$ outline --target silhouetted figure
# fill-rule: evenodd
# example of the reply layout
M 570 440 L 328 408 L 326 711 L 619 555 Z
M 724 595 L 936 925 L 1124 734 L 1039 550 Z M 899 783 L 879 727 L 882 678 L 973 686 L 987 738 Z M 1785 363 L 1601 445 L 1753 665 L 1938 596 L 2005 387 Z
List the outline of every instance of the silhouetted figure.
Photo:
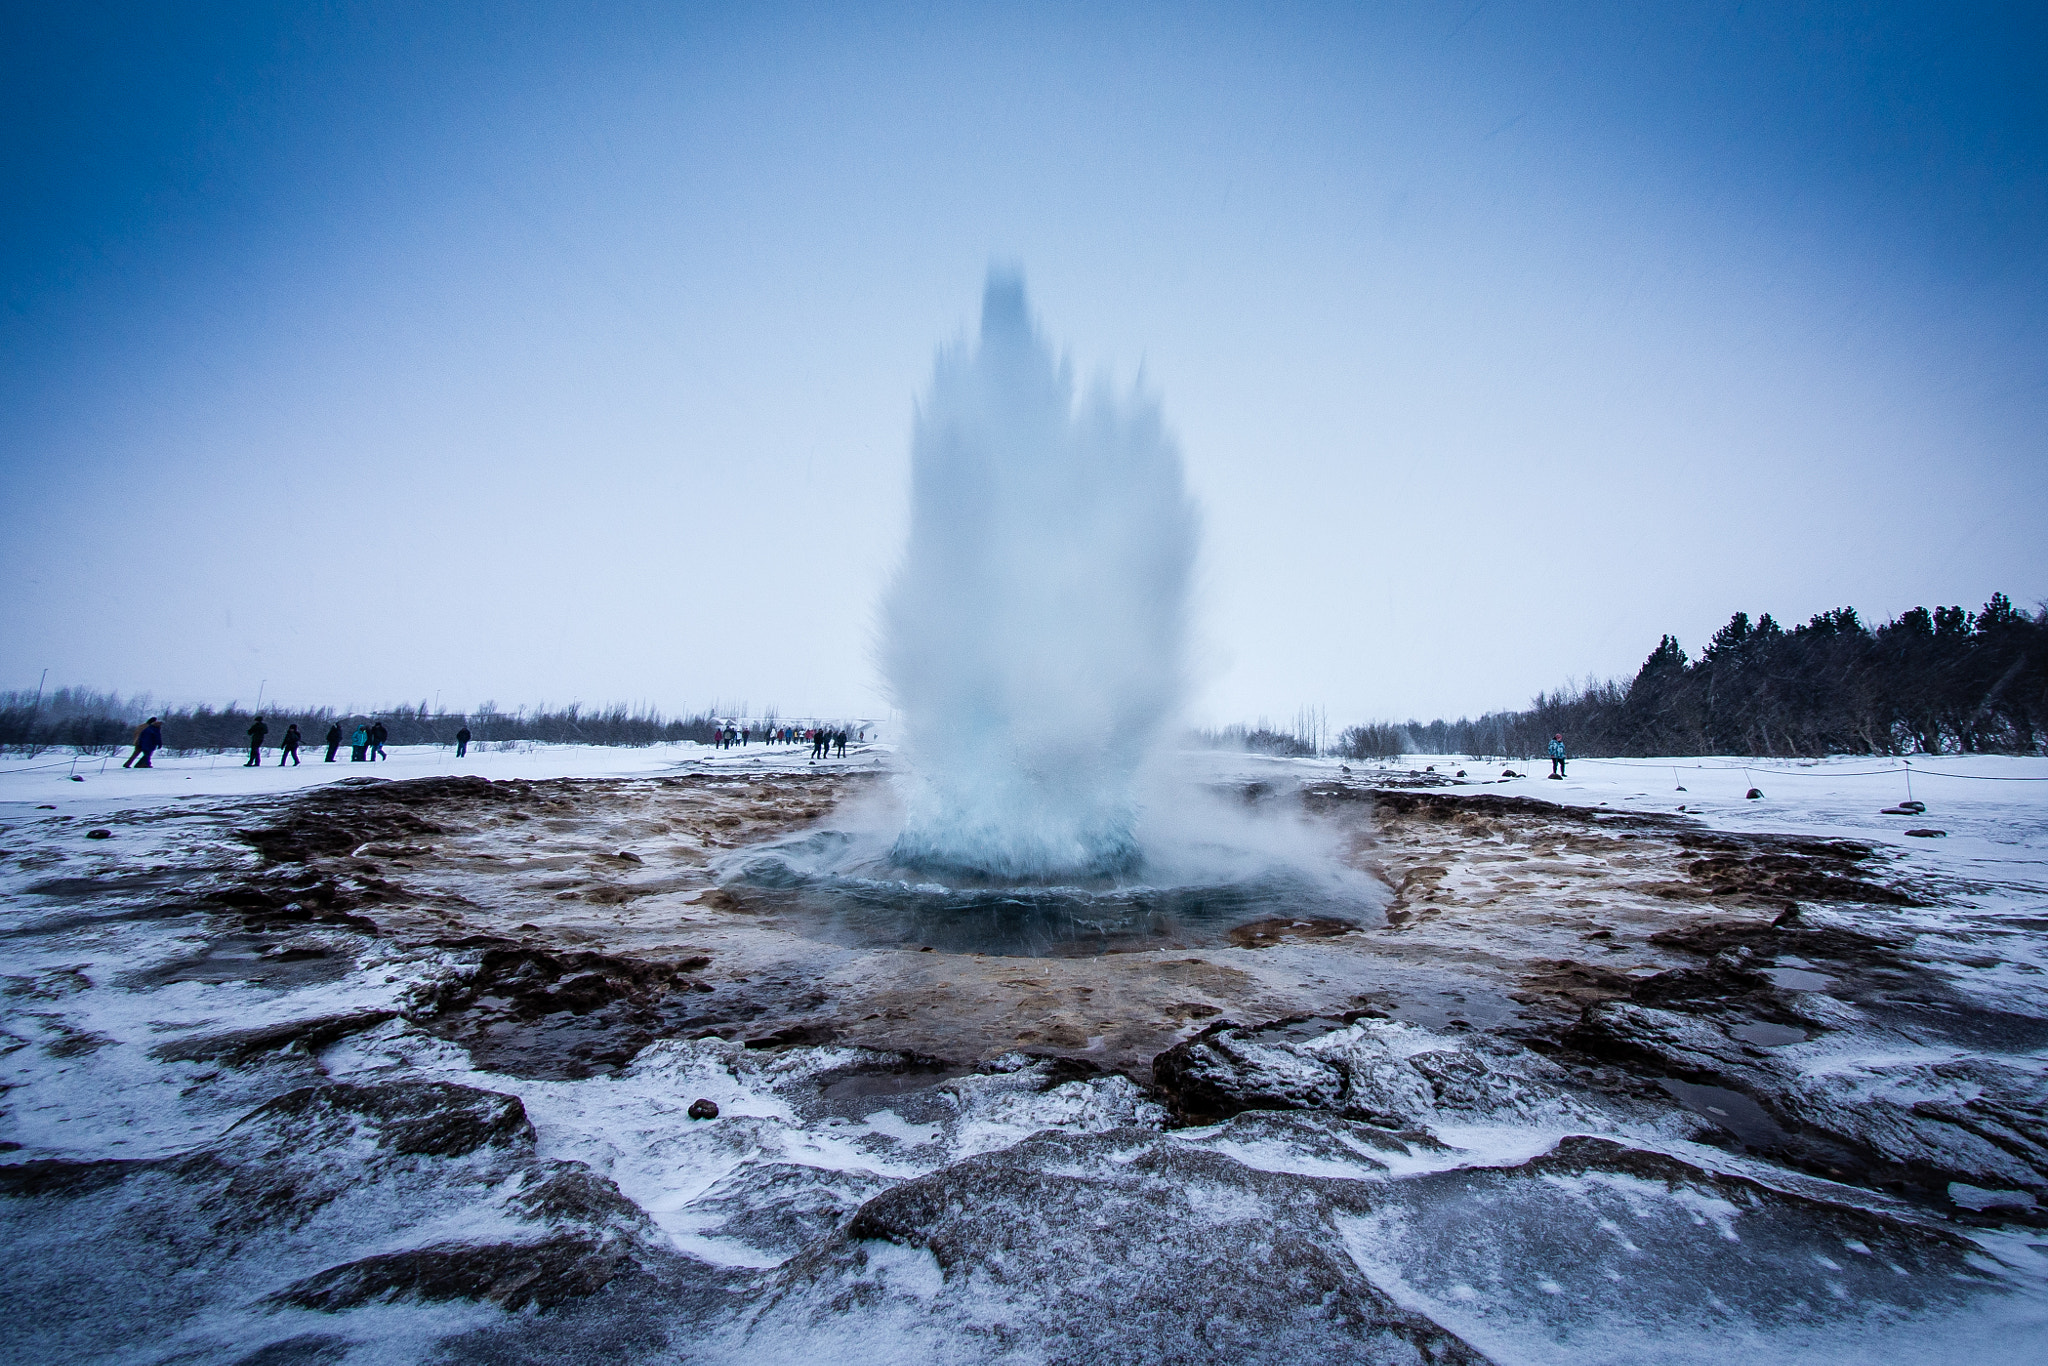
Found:
M 1553 770 L 1548 776 L 1554 779 L 1564 779 L 1567 754 L 1561 733 L 1557 733 L 1547 748 Z
M 343 739 L 343 734 L 338 722 L 332 725 L 326 737 L 326 748 L 325 762 L 334 762 L 336 758 L 336 753 Z
M 295 722 L 289 724 L 282 741 L 279 767 L 285 766 L 287 757 L 294 766 L 300 765 L 299 748 L 301 741 L 301 733 Z
M 351 733 L 350 742 L 352 748 L 351 761 L 365 761 L 370 740 L 369 728 L 359 724 Z
M 131 766 L 142 768 L 152 767 L 152 755 L 162 742 L 161 724 L 158 718 L 152 717 L 138 729 L 134 738 L 134 750 L 123 765 L 124 769 Z
M 837 756 L 842 758 L 846 756 L 848 737 L 848 732 L 844 729 L 835 731 L 835 740 Z
M 262 742 L 269 729 L 259 715 L 246 732 L 250 740 L 250 755 L 244 766 L 260 766 Z
M 370 730 L 371 752 L 372 759 L 388 759 L 388 755 L 385 750 L 385 743 L 389 733 L 383 722 L 377 721 Z
M 457 749 L 456 758 L 466 757 L 467 746 L 471 738 L 471 733 L 465 725 L 456 734 Z

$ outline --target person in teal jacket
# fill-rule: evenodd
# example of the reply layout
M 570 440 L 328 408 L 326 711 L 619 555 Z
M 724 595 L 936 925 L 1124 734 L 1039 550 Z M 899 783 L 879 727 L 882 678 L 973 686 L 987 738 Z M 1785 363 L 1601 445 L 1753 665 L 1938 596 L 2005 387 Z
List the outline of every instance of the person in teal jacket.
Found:
M 1551 760 L 1552 770 L 1548 777 L 1554 779 L 1562 779 L 1565 775 L 1567 753 L 1562 734 L 1558 732 L 1553 738 L 1548 747 L 1548 753 Z

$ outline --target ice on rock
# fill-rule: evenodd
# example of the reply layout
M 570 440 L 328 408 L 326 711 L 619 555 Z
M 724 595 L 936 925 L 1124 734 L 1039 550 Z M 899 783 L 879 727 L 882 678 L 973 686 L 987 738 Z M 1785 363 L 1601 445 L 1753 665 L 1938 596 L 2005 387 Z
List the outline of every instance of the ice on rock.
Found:
M 1738 1341 L 1746 1360 L 1775 1362 L 1892 1359 L 1899 1343 L 1930 1345 L 1957 1331 L 1989 1349 L 1975 1360 L 2021 1361 L 2044 1343 L 2039 1304 L 2009 1297 L 2015 1283 L 1964 1237 L 1871 1212 L 1811 1199 L 1598 1138 L 1578 1137 L 1531 1161 L 1510 1168 L 1466 1168 L 1385 1184 L 1367 1214 L 1338 1216 L 1346 1244 L 1361 1268 L 1405 1306 L 1432 1316 L 1498 1360 L 1537 1363 L 1723 1362 Z M 1997 1346 L 1985 1342 L 1990 1322 L 2002 1324 Z

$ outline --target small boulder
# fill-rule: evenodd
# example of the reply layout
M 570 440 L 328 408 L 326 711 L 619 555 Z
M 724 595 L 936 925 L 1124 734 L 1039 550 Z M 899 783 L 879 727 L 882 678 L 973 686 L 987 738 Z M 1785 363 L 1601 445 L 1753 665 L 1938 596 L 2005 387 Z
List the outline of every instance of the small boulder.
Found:
M 1945 837 L 1947 833 L 1943 830 L 1928 828 L 1917 828 L 1907 830 L 1903 832 L 1906 836 L 1913 837 L 1930 838 Z
M 86 831 L 86 839 L 107 839 L 112 837 L 112 830 L 105 828 L 96 828 Z
M 1746 793 L 1746 799 L 1761 799 L 1764 795 L 1758 788 L 1752 787 Z
M 717 1118 L 720 1112 L 717 1104 L 706 1098 L 700 1098 L 693 1101 L 686 1112 L 692 1120 L 705 1120 Z

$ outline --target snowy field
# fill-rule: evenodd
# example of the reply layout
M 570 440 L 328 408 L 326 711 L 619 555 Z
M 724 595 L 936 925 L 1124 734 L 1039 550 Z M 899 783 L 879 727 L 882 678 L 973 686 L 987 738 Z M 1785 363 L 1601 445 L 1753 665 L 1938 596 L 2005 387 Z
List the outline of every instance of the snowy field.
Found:
M 2035 1362 L 2048 1357 L 2048 760 L 1915 758 L 1907 817 L 1908 768 L 1896 762 L 1574 761 L 1564 782 L 1433 756 L 1384 767 L 1209 753 L 1182 757 L 1210 785 L 1295 794 L 1332 855 L 1382 880 L 1384 910 L 1326 930 L 1281 917 L 1093 957 L 1014 957 L 861 941 L 798 922 L 725 873 L 737 850 L 822 830 L 873 797 L 882 748 L 812 765 L 805 748 L 393 749 L 391 762 L 246 769 L 232 756 L 168 759 L 146 773 L 50 755 L 0 765 L 1 1206 L 12 1253 L 0 1275 L 0 1359 L 25 1362 L 1284 1361 L 1579 1363 Z

